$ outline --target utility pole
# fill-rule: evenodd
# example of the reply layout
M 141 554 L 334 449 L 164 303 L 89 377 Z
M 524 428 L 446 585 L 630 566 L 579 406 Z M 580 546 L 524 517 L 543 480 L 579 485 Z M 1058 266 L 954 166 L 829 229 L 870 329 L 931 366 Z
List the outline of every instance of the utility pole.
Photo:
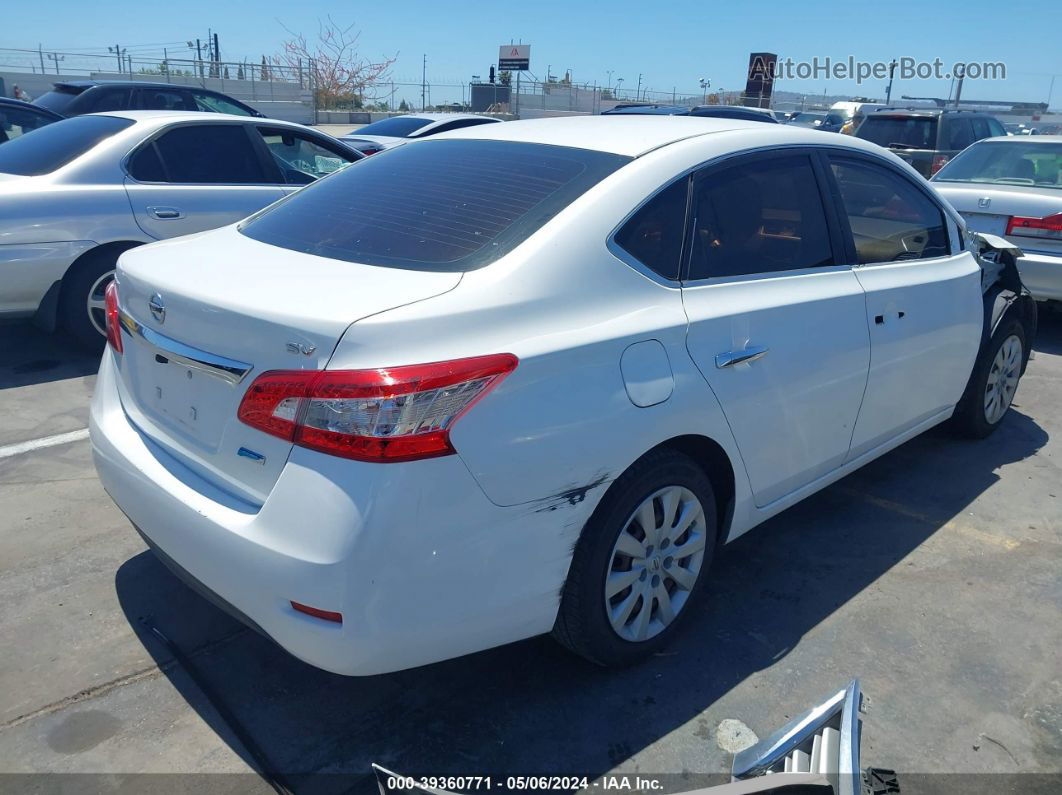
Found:
M 197 63 L 197 70 L 201 79 L 202 79 L 203 75 L 202 61 L 201 48 L 201 40 L 197 38 L 196 41 Z
M 636 95 L 635 99 L 638 100 L 640 99 L 640 95 L 642 80 L 642 75 L 643 74 L 639 73 L 638 78 L 638 82 L 636 91 Z
M 116 54 L 118 66 L 118 71 L 120 74 L 123 70 L 122 57 L 122 51 L 120 45 L 116 44 L 113 51 Z
M 612 75 L 615 70 L 607 70 L 607 86 L 606 90 L 611 92 Z
M 41 43 L 39 43 L 38 47 L 40 60 L 41 72 L 43 74 L 45 74 L 45 69 L 43 52 Z
M 965 65 L 959 64 L 956 71 L 958 72 L 954 106 L 958 108 L 960 101 L 963 83 L 965 75 Z
M 219 45 L 219 41 L 217 32 L 213 32 L 213 44 L 216 67 L 216 72 L 215 77 L 221 77 L 221 63 Z
M 55 71 L 58 76 L 59 74 L 59 61 L 65 60 L 65 56 L 61 56 L 55 53 L 48 53 L 48 59 L 54 61 L 55 65 Z
M 889 65 L 889 80 L 886 93 L 886 105 L 891 104 L 891 96 L 895 69 L 897 65 L 896 60 L 892 60 Z
M 426 111 L 426 54 L 424 54 L 422 64 L 422 112 Z

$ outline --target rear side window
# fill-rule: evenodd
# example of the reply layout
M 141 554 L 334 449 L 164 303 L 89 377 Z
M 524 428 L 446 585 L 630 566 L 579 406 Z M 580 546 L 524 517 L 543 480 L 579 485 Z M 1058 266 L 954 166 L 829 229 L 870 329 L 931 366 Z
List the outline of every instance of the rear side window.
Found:
M 969 118 L 957 117 L 953 117 L 948 120 L 946 125 L 947 139 L 944 145 L 946 149 L 955 150 L 960 150 L 964 149 L 976 140 L 973 127 Z
M 258 184 L 278 181 L 273 173 L 267 178 L 256 150 L 242 124 L 212 125 L 187 125 L 174 128 L 156 139 L 155 145 L 169 182 L 195 184 Z
M 644 265 L 666 279 L 675 280 L 679 278 L 681 252 L 684 233 L 687 206 L 688 178 L 677 181 L 656 195 L 633 215 L 615 236 L 615 242 Z
M 521 142 L 431 139 L 378 153 L 301 190 L 244 223 L 240 230 L 251 239 L 296 251 L 352 262 L 422 270 L 461 271 L 485 266 L 514 248 L 588 189 L 631 159 L 626 157 L 594 151 Z
M 943 211 L 906 178 L 885 168 L 854 160 L 836 159 L 831 155 L 831 164 L 851 230 L 859 264 L 874 264 L 946 256 L 950 251 Z
M 710 170 L 695 181 L 693 208 L 694 216 L 690 279 L 779 272 L 835 265 L 824 208 L 810 159 L 805 156 L 786 156 L 754 160 L 720 170 Z
M 93 113 L 120 110 L 126 110 L 131 107 L 130 98 L 130 90 L 126 88 L 94 88 L 84 93 L 79 100 L 76 107 L 76 113 Z
M 140 108 L 151 110 L 167 110 L 176 111 L 193 110 L 186 101 L 186 95 L 184 91 L 150 87 L 140 89 Z
M 419 129 L 431 123 L 430 119 L 417 118 L 409 116 L 399 116 L 381 120 L 352 131 L 349 135 L 355 137 L 360 134 L 400 137 L 407 137 Z
M 71 162 L 103 141 L 134 124 L 133 120 L 108 116 L 78 116 L 51 124 L 34 131 L 33 135 L 21 136 L 0 146 L 0 173 L 28 176 L 34 176 L 49 173 Z
M 937 119 L 933 117 L 897 117 L 872 114 L 859 127 L 856 133 L 856 137 L 867 140 L 884 147 L 896 144 L 900 148 L 936 150 Z
M 214 112 L 247 116 L 252 116 L 248 109 L 223 96 L 192 90 L 191 95 L 197 110 L 207 112 Z
M 42 112 L 29 109 L 8 106 L 0 104 L 0 143 L 7 141 L 56 121 L 53 117 Z

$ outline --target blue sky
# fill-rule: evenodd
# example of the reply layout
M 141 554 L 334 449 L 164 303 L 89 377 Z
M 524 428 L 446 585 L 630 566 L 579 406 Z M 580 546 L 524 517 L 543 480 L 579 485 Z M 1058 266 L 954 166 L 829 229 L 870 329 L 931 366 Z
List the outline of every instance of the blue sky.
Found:
M 185 0 L 172 4 L 106 0 L 88 11 L 83 1 L 46 0 L 42 4 L 9 2 L 3 13 L 0 47 L 98 51 L 111 43 L 147 46 L 137 52 L 161 52 L 161 44 L 206 36 L 208 27 L 219 32 L 223 59 L 259 58 L 278 51 L 287 35 L 282 25 L 312 35 L 318 18 L 331 13 L 338 23 L 358 23 L 362 53 L 373 58 L 398 54 L 393 73 L 395 81 L 420 82 L 421 55 L 427 53 L 429 82 L 466 83 L 474 73 L 485 77 L 500 44 L 516 39 L 532 45 L 532 70 L 541 77 L 549 64 L 554 75 L 571 69 L 576 83 L 624 78 L 623 88 L 634 88 L 641 72 L 643 84 L 657 90 L 696 93 L 700 76 L 727 90 L 742 88 L 749 51 L 771 51 L 798 61 L 819 57 L 881 61 L 904 56 L 926 61 L 1003 61 L 1007 67 L 1006 81 L 966 81 L 963 98 L 1046 101 L 1052 74 L 1056 74 L 1052 107 L 1062 107 L 1062 51 L 1057 38 L 1062 22 L 1062 4 L 1055 0 L 967 0 L 961 3 L 926 0 L 916 3 L 804 0 L 800 2 L 714 3 L 702 0 L 649 3 L 639 0 L 586 3 L 539 0 L 530 3 L 380 2 L 342 4 L 320 0 L 257 0 L 253 5 Z M 809 93 L 884 95 L 884 81 L 812 80 L 785 80 L 778 88 Z M 898 81 L 892 95 L 947 96 L 950 81 Z

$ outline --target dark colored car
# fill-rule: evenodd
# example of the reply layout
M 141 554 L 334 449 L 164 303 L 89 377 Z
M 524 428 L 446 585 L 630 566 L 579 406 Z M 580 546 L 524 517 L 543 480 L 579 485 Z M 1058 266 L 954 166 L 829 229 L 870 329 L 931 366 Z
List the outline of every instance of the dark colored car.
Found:
M 719 105 L 705 105 L 690 107 L 674 105 L 642 104 L 623 104 L 602 112 L 602 115 L 679 115 L 738 119 L 770 123 L 778 123 L 772 112 L 766 109 L 758 109 L 741 106 Z
M 935 109 L 882 109 L 868 115 L 855 132 L 855 136 L 889 149 L 911 165 L 926 178 L 932 176 L 954 156 L 976 141 L 986 138 L 1007 135 L 1003 124 L 989 114 L 975 111 Z
M 33 104 L 67 117 L 90 113 L 125 110 L 167 110 L 212 112 L 259 117 L 264 115 L 245 104 L 218 92 L 194 86 L 136 81 L 86 81 L 62 81 L 52 85 L 53 89 L 34 100 Z
M 840 132 L 841 128 L 845 124 L 845 119 L 843 115 L 831 112 L 799 112 L 792 116 L 787 123 L 800 127 L 805 127 L 828 132 Z
M 4 143 L 31 131 L 64 118 L 54 112 L 17 99 L 0 97 L 0 144 Z

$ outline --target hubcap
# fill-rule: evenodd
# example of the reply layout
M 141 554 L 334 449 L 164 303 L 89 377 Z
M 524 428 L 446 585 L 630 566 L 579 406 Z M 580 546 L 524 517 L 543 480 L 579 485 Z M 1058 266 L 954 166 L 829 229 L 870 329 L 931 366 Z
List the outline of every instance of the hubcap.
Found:
M 703 564 L 706 541 L 706 531 L 703 507 L 693 492 L 679 486 L 668 486 L 645 498 L 629 517 L 614 546 L 604 588 L 607 612 L 614 631 L 623 639 L 636 642 L 645 641 L 661 632 L 674 621 L 685 605 Z
M 93 326 L 102 336 L 106 336 L 106 319 L 105 292 L 107 285 L 114 279 L 114 271 L 112 270 L 101 275 L 93 284 L 87 295 L 86 307 L 89 318 Z
M 1019 381 L 1022 356 L 1022 342 L 1016 335 L 1010 335 L 1001 345 L 993 361 L 988 375 L 984 399 L 984 412 L 986 421 L 993 425 L 1000 421 L 1010 406 Z

